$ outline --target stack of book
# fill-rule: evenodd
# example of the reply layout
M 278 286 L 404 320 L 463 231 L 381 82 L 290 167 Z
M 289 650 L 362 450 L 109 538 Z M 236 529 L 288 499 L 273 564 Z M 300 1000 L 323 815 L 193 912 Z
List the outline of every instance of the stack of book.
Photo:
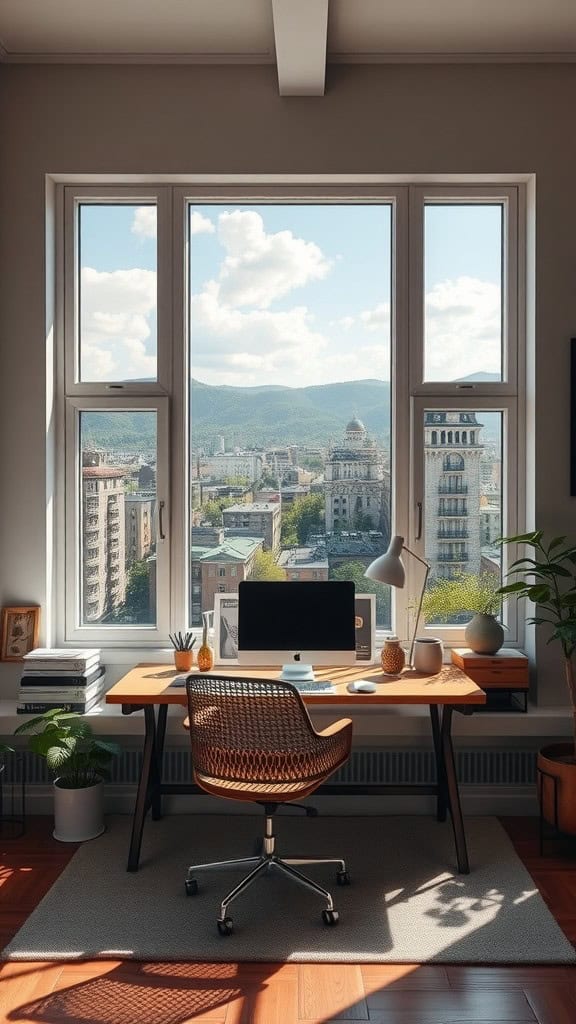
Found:
M 24 668 L 20 683 L 17 713 L 26 714 L 40 714 L 49 709 L 58 708 L 83 714 L 92 709 L 100 700 L 105 690 L 105 667 L 100 664 L 100 649 L 66 649 L 38 648 L 24 655 Z

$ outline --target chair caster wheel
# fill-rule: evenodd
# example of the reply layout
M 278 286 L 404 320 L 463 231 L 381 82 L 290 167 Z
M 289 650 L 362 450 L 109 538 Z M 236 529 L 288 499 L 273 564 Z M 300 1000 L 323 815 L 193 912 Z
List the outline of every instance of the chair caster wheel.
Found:
M 335 910 L 322 910 L 322 919 L 324 924 L 329 926 L 333 926 L 338 924 L 339 918 L 338 912 Z
M 351 885 L 349 872 L 346 870 L 338 870 L 336 877 L 337 884 L 341 886 L 347 886 Z
M 197 880 L 193 878 L 185 879 L 185 888 L 187 896 L 193 896 L 197 895 L 198 891 L 198 884 Z
M 220 919 L 217 920 L 217 925 L 220 936 L 227 936 L 232 934 L 233 930 L 233 922 L 231 918 L 227 917 L 222 920 Z

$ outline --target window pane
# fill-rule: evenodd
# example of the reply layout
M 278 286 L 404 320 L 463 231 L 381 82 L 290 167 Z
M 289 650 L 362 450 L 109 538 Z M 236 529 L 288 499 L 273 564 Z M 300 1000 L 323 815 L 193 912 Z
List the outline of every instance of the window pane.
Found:
M 364 568 L 388 546 L 390 527 L 390 342 L 392 210 L 390 204 L 208 204 L 189 207 L 190 258 L 191 466 L 191 624 L 200 624 L 202 611 L 211 610 L 217 585 L 213 562 L 228 565 L 226 590 L 237 591 L 241 579 L 354 579 L 358 592 L 376 592 L 378 626 L 390 626 L 390 591 L 364 578 Z
M 501 204 L 430 204 L 425 207 L 424 381 L 500 381 L 502 377 L 502 283 L 503 209 Z
M 503 491 L 502 486 L 502 413 L 470 410 L 426 410 L 424 422 L 425 492 L 425 557 L 431 565 L 427 592 L 433 591 L 438 581 L 455 579 L 465 584 L 480 582 L 484 586 L 495 580 L 499 587 L 501 575 L 501 548 L 495 543 L 502 534 Z M 457 606 L 444 615 L 439 608 L 432 617 L 426 616 L 428 622 L 461 624 L 467 622 L 478 609 Z
M 156 507 L 157 413 L 145 411 L 97 412 L 85 411 L 80 414 L 81 514 L 80 531 L 81 625 L 100 624 L 111 625 L 156 625 L 156 537 L 154 527 Z
M 157 284 L 156 205 L 98 204 L 84 203 L 79 208 L 78 235 L 78 293 L 79 381 L 155 381 L 157 377 Z

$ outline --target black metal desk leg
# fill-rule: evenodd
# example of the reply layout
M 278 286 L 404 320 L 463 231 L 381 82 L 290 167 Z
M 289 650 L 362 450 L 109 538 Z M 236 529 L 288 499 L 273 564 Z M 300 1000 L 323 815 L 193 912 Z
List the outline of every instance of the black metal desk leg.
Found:
M 151 791 L 152 805 L 152 820 L 159 820 L 162 816 L 161 792 L 162 776 L 162 765 L 168 706 L 165 703 L 159 706 L 154 749 L 154 755 L 152 769 L 152 787 Z
M 458 867 L 459 872 L 468 874 L 470 870 L 457 780 L 451 734 L 452 707 L 447 705 L 443 708 L 441 730 L 442 749 L 448 801 L 455 841 Z
M 446 780 L 442 750 L 439 713 L 437 705 L 429 705 L 431 719 L 432 733 L 436 765 L 437 789 L 437 819 L 440 823 L 446 820 L 447 807 L 446 784 Z
M 156 746 L 156 722 L 154 705 L 145 705 L 143 709 L 145 718 L 145 734 L 141 767 L 133 818 L 132 830 L 127 867 L 127 871 L 134 871 L 138 869 L 143 829 L 145 817 L 151 801 L 151 784 L 156 787 L 157 781 L 154 775 L 155 770 Z

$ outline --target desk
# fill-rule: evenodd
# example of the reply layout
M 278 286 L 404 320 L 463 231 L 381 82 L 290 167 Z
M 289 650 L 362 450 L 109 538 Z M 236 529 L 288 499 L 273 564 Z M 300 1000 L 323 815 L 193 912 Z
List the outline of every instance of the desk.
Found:
M 336 714 L 354 705 L 387 705 L 419 704 L 429 706 L 436 763 L 436 782 L 432 784 L 400 785 L 380 784 L 364 787 L 324 785 L 318 793 L 352 792 L 430 794 L 437 797 L 437 819 L 444 821 L 449 810 L 452 823 L 459 873 L 470 873 L 451 735 L 452 714 L 454 710 L 467 714 L 486 702 L 486 694 L 464 672 L 454 665 L 445 665 L 439 674 L 430 677 L 409 668 L 396 677 L 385 677 L 379 667 L 356 665 L 348 668 L 328 668 L 316 670 L 316 679 L 329 678 L 335 685 L 335 693 L 303 694 L 304 702 L 311 707 L 331 705 Z M 138 867 L 144 822 L 149 809 L 155 821 L 162 817 L 161 798 L 163 794 L 201 793 L 194 784 L 163 784 L 161 771 L 168 705 L 187 707 L 186 689 L 170 689 L 170 681 L 178 674 L 173 667 L 154 664 L 140 664 L 125 675 L 106 694 L 106 703 L 121 704 L 123 714 L 144 711 L 145 731 L 141 769 L 136 798 L 127 866 L 127 871 L 136 871 Z M 278 675 L 278 668 L 229 668 L 213 669 L 211 674 L 273 678 Z M 351 694 L 346 689 L 348 682 L 360 678 L 372 680 L 378 684 L 377 692 L 369 694 Z

